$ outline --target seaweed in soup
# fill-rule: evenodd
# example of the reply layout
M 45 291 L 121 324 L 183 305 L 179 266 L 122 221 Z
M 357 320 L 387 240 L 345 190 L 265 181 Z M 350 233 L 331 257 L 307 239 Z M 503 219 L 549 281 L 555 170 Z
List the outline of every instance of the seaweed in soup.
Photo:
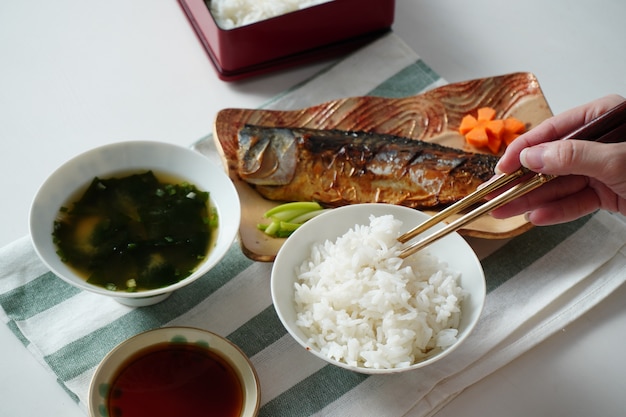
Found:
M 75 201 L 70 209 L 64 211 L 55 223 L 53 235 L 59 254 L 64 261 L 85 276 L 87 282 L 113 290 L 132 291 L 160 288 L 175 283 L 190 275 L 206 255 L 216 226 L 216 215 L 210 204 L 209 194 L 186 182 L 171 183 L 161 182 L 152 171 L 107 179 L 95 178 L 79 200 Z

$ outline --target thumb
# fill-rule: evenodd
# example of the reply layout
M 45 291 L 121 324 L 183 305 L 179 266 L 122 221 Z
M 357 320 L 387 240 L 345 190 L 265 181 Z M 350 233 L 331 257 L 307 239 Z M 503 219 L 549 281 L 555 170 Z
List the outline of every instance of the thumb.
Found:
M 520 154 L 520 161 L 522 165 L 531 170 L 537 172 L 555 175 L 582 175 L 595 178 L 608 185 L 612 183 L 623 181 L 623 170 L 626 165 L 626 143 L 607 144 L 577 140 L 562 140 L 544 143 L 524 149 Z

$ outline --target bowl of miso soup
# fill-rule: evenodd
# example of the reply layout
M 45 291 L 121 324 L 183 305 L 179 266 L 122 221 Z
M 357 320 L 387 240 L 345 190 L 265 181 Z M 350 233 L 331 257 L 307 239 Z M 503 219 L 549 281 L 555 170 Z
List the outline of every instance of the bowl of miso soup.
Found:
M 40 187 L 32 202 L 29 221 L 30 235 L 36 252 L 47 267 L 61 279 L 81 289 L 112 297 L 121 303 L 132 306 L 146 306 L 162 301 L 174 291 L 189 284 L 204 275 L 222 259 L 235 239 L 240 221 L 240 202 L 234 185 L 223 169 L 196 151 L 173 144 L 149 141 L 127 141 L 102 146 L 76 156 L 54 171 Z

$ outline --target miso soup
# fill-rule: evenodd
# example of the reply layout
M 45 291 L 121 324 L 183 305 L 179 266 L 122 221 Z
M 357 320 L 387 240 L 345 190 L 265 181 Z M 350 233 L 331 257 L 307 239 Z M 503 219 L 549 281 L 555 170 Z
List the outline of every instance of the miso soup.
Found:
M 81 197 L 61 208 L 53 230 L 53 238 L 62 260 L 74 269 L 90 283 L 115 291 L 141 291 L 159 288 L 173 284 L 189 276 L 208 254 L 217 228 L 217 212 L 211 204 L 209 194 L 184 181 L 159 178 L 151 171 L 103 179 L 96 176 Z

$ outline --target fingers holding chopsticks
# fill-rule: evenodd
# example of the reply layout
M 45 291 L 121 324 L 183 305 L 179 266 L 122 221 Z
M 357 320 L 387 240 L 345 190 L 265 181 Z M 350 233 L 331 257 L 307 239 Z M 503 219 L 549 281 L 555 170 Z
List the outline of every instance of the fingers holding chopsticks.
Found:
M 522 214 L 526 214 L 528 221 L 538 226 L 562 223 L 574 220 L 582 216 L 593 212 L 599 208 L 600 200 L 599 195 L 610 195 L 610 191 L 599 182 L 596 188 L 590 186 L 588 177 L 575 175 L 564 177 L 558 177 L 535 190 L 514 200 L 507 204 L 493 210 L 490 214 L 495 218 L 502 219 Z
M 626 214 L 626 141 L 626 103 L 622 97 L 614 95 L 603 98 L 553 117 L 520 137 L 510 145 L 499 162 L 497 169 L 506 173 L 516 169 L 521 165 L 533 171 L 558 176 L 547 184 L 493 211 L 492 215 L 497 218 L 504 218 L 527 212 L 529 220 L 535 225 L 546 225 L 570 221 L 599 209 Z M 599 116 L 612 125 L 600 134 L 597 129 L 598 122 L 593 129 L 584 124 Z M 564 131 L 575 131 L 581 134 L 562 135 Z M 569 140 L 560 140 L 565 136 Z M 599 143 L 596 140 L 610 143 Z
M 509 145 L 497 165 L 496 170 L 497 173 L 508 173 L 516 171 L 521 165 L 519 157 L 522 150 L 543 143 L 553 141 L 560 139 L 608 111 L 626 100 L 618 95 L 611 95 L 599 99 L 585 105 L 575 107 L 545 121 L 526 133 L 522 135 Z
M 546 225 L 570 221 L 601 208 L 626 214 L 626 101 L 618 96 L 609 96 L 550 119 L 517 139 L 508 147 L 498 165 L 500 172 L 476 191 L 443 210 L 398 238 L 399 242 L 406 243 L 434 225 L 487 197 L 488 201 L 469 211 L 437 231 L 405 247 L 399 257 L 405 257 L 490 212 L 494 217 L 503 218 L 528 212 L 528 218 L 533 224 Z

